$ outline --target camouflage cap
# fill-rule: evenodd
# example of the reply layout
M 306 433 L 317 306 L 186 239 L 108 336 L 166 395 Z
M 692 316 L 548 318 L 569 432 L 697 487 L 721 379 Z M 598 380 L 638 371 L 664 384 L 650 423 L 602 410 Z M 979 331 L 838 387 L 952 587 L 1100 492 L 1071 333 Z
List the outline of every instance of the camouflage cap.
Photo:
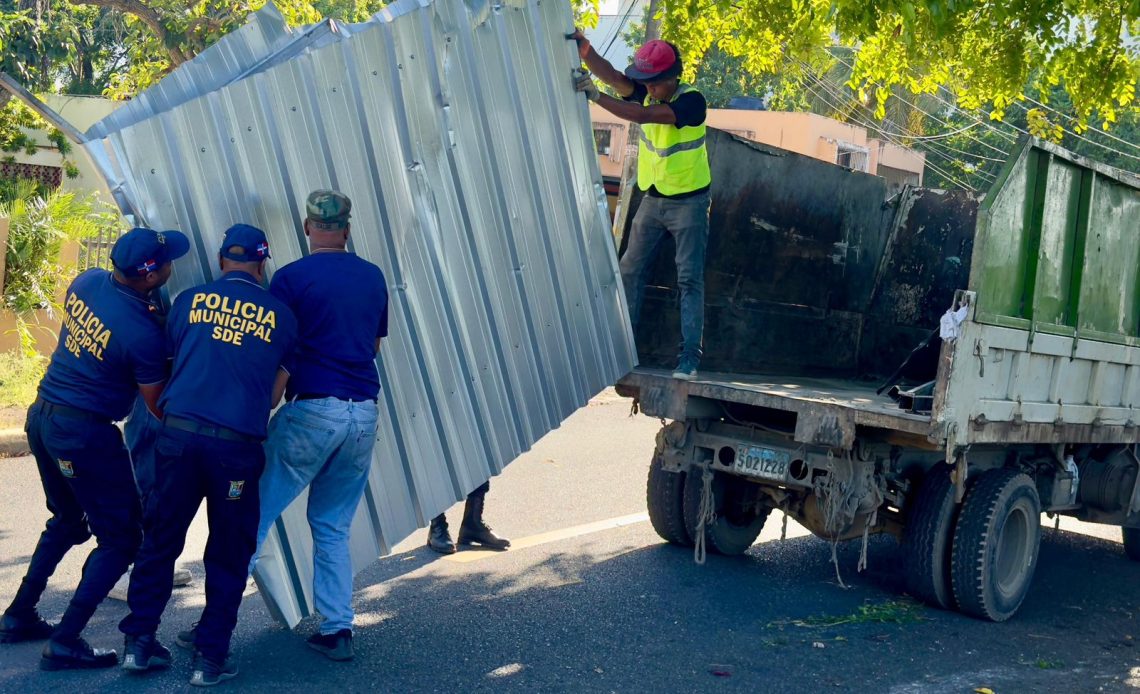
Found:
M 316 190 L 309 194 L 306 204 L 307 219 L 311 222 L 312 227 L 321 231 L 338 231 L 347 227 L 351 209 L 351 202 L 349 198 L 340 192 L 329 190 Z

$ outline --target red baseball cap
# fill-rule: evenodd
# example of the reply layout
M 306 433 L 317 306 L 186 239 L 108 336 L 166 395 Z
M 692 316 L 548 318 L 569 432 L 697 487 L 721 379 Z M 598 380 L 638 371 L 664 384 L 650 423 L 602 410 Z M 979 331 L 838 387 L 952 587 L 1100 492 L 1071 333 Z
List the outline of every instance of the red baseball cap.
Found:
M 680 75 L 682 66 L 679 54 L 673 45 L 665 41 L 655 39 L 646 43 L 638 49 L 634 56 L 633 62 L 625 71 L 625 75 L 633 80 L 643 82 L 669 79 Z

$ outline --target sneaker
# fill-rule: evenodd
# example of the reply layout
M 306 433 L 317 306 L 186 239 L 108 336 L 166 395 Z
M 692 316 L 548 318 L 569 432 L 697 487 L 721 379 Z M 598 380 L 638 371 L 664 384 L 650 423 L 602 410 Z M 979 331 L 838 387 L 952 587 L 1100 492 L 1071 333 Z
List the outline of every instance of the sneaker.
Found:
M 172 661 L 172 653 L 158 641 L 154 634 L 139 636 L 126 635 L 124 645 L 124 653 L 121 668 L 125 670 L 138 672 L 169 667 Z
M 0 618 L 0 643 L 10 644 L 31 641 L 40 641 L 49 639 L 54 630 L 55 626 L 47 622 L 34 610 L 26 615 L 17 615 L 6 613 Z
M 696 379 L 697 373 L 698 359 L 691 357 L 682 357 L 679 361 L 678 365 L 672 374 L 673 378 L 682 380 L 691 381 Z
M 176 636 L 176 644 L 180 647 L 189 650 L 194 651 L 196 647 L 196 640 L 198 623 L 194 622 L 189 630 L 179 631 Z
M 200 652 L 195 652 L 191 676 L 189 680 L 189 685 L 202 687 L 213 686 L 237 676 L 239 669 L 231 656 L 227 656 L 224 663 L 219 663 L 206 657 Z
M 315 634 L 309 637 L 307 642 L 310 647 L 320 652 L 330 659 L 336 661 L 351 661 L 354 656 L 352 633 L 350 629 L 342 629 L 333 634 Z

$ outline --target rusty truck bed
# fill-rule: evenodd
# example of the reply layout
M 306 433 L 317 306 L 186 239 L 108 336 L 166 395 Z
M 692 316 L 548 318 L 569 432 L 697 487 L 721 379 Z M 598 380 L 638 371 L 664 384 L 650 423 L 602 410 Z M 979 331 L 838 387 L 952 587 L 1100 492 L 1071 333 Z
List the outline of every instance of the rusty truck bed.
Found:
M 617 385 L 618 394 L 635 399 L 641 412 L 647 415 L 682 421 L 696 414 L 708 401 L 737 403 L 796 413 L 796 440 L 805 443 L 848 447 L 854 440 L 856 427 L 869 427 L 925 437 L 932 435 L 931 417 L 906 412 L 887 396 L 876 395 L 876 383 L 847 379 L 701 372 L 696 380 L 687 382 L 672 378 L 670 371 L 639 367 L 621 379 Z

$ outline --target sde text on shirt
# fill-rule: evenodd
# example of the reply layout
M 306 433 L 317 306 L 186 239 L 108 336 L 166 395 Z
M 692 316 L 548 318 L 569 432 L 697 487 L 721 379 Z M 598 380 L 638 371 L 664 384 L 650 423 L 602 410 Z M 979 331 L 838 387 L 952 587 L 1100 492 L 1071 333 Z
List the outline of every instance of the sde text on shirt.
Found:
M 193 296 L 189 318 L 189 324 L 213 324 L 212 338 L 223 342 L 240 346 L 244 337 L 249 334 L 271 344 L 273 331 L 276 327 L 276 318 L 275 311 L 253 302 L 222 296 L 216 293 L 199 292 Z

